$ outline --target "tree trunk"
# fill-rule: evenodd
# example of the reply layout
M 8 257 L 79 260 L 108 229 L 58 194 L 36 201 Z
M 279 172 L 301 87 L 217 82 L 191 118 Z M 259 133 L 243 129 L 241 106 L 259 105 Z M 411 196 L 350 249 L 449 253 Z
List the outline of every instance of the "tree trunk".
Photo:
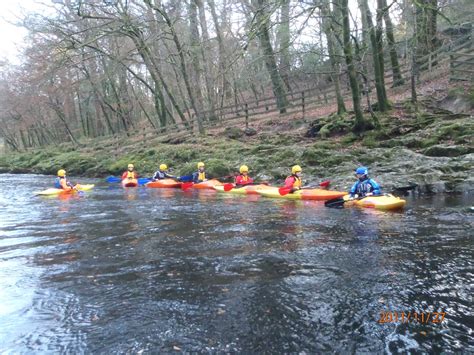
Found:
M 191 104 L 191 106 L 194 111 L 196 115 L 198 126 L 199 133 L 204 134 L 204 128 L 202 123 L 201 112 L 198 110 L 193 93 L 189 79 L 188 72 L 186 66 L 186 61 L 184 56 L 184 52 L 173 24 L 166 12 L 161 9 L 161 7 L 156 6 L 152 5 L 150 0 L 143 0 L 149 7 L 153 9 L 162 16 L 171 32 L 173 40 L 175 44 L 180 60 L 180 64 L 182 72 L 183 78 L 188 94 Z
M 207 110 L 209 113 L 209 119 L 213 121 L 217 119 L 215 112 L 215 97 L 213 81 L 211 75 L 211 68 L 210 64 L 213 57 L 210 47 L 210 39 L 207 26 L 206 13 L 204 7 L 203 0 L 196 0 L 199 12 L 199 19 L 202 35 L 202 45 L 200 46 L 202 58 L 203 63 L 204 75 L 206 86 L 207 101 L 208 105 Z
M 383 16 L 385 24 L 387 39 L 388 44 L 392 69 L 393 87 L 399 86 L 404 84 L 404 81 L 401 72 L 398 60 L 398 56 L 397 54 L 395 40 L 393 32 L 393 25 L 390 17 L 390 13 L 387 4 L 387 0 L 382 0 L 383 12 Z
M 256 22 L 256 31 L 264 57 L 266 67 L 271 79 L 273 92 L 277 102 L 277 106 L 281 113 L 285 113 L 288 106 L 287 92 L 283 81 L 277 67 L 275 56 L 270 39 L 269 27 L 268 29 L 269 16 L 266 11 L 267 4 L 267 0 L 253 0 L 257 5 L 255 14 Z
M 333 17 L 330 9 L 328 0 L 324 0 L 321 4 L 322 25 L 324 32 L 326 36 L 328 51 L 329 58 L 332 70 L 334 73 L 330 75 L 334 83 L 338 110 L 338 114 L 341 114 L 347 111 L 346 110 L 344 100 L 340 88 L 340 69 L 339 58 L 336 57 L 335 48 L 335 39 L 333 29 Z
M 359 85 L 357 80 L 357 76 L 353 60 L 351 39 L 350 38 L 350 29 L 348 4 L 348 0 L 338 0 L 342 16 L 343 38 L 343 47 L 345 56 L 345 60 L 347 65 L 350 84 L 352 94 L 355 117 L 355 122 L 352 130 L 356 133 L 360 133 L 365 130 L 366 124 L 361 108 L 360 100 Z
M 281 17 L 279 29 L 280 43 L 280 58 L 279 69 L 283 80 L 285 84 L 288 91 L 291 91 L 290 80 L 289 81 L 290 75 L 291 62 L 289 48 L 290 50 L 290 0 L 281 0 Z
M 380 43 L 381 39 L 380 32 L 379 34 L 379 38 L 373 25 L 371 12 L 370 11 L 367 0 L 360 0 L 360 3 L 362 16 L 365 16 L 366 21 L 368 28 L 364 29 L 364 31 L 368 31 L 372 50 L 375 81 L 376 93 L 377 93 L 378 107 L 379 111 L 383 112 L 388 109 L 388 103 L 385 88 L 383 66 L 383 54 Z
M 227 61 L 226 54 L 222 32 L 216 11 L 215 6 L 214 0 L 207 0 L 210 8 L 216 32 L 216 36 L 218 44 L 218 50 L 219 56 L 218 61 L 219 75 L 221 78 L 221 88 L 219 92 L 221 96 L 220 102 L 222 107 L 224 101 L 232 96 L 232 85 L 229 80 L 227 74 Z

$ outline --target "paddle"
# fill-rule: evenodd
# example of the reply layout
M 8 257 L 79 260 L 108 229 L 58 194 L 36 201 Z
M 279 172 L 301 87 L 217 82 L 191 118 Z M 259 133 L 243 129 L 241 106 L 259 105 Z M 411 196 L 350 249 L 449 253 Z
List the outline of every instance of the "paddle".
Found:
M 291 192 L 293 189 L 294 188 L 282 187 L 280 188 L 279 189 L 279 194 L 282 196 L 284 196 Z M 320 183 L 319 182 L 319 187 L 321 187 L 323 189 L 327 189 L 330 184 L 330 182 L 331 181 L 327 180 Z M 313 188 L 315 187 L 305 187 L 302 189 L 308 189 Z
M 181 176 L 177 177 L 177 180 L 180 182 L 191 182 L 193 177 L 192 175 L 184 175 L 186 176 Z
M 194 185 L 194 182 L 185 182 L 181 184 L 181 189 L 184 191 L 188 190 L 190 188 Z
M 112 176 L 108 176 L 106 179 L 107 182 L 110 183 L 117 183 L 122 181 L 122 179 L 118 177 Z

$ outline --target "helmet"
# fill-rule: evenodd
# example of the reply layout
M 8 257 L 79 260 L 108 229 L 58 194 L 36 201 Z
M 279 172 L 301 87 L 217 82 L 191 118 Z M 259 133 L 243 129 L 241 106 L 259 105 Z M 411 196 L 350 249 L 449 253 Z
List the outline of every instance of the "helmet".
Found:
M 66 171 L 64 169 L 60 169 L 59 171 L 58 169 L 57 176 L 60 177 L 64 177 L 66 175 Z
M 247 172 L 247 174 L 249 170 L 248 166 L 244 165 L 242 165 L 239 170 L 241 174 L 242 173 Z
M 168 169 L 168 166 L 165 164 L 161 164 L 159 167 L 160 170 L 163 171 Z
M 134 169 L 134 165 L 132 164 L 128 164 L 128 169 L 131 169 L 129 168 Z
M 363 166 L 359 167 L 355 170 L 355 172 L 358 176 L 359 175 L 368 175 L 368 168 Z
M 199 162 L 197 165 L 198 168 L 201 168 L 205 166 L 206 165 L 202 162 Z
M 302 171 L 302 168 L 298 165 L 296 165 L 292 167 L 292 174 L 295 174 Z

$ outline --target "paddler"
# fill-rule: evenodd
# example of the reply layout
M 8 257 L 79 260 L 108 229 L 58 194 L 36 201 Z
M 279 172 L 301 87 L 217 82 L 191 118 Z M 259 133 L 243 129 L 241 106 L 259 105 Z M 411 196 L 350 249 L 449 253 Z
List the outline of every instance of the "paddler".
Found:
M 62 169 L 59 169 L 57 173 L 57 177 L 55 181 L 55 188 L 60 189 L 66 190 L 70 190 L 74 189 L 74 185 L 66 179 L 66 170 Z
M 254 183 L 253 182 L 253 179 L 248 176 L 249 169 L 247 165 L 242 165 L 239 169 L 240 174 L 236 176 L 235 181 L 235 185 L 238 186 L 243 186 Z
M 122 180 L 128 179 L 130 180 L 134 179 L 138 179 L 138 175 L 134 170 L 134 165 L 132 164 L 128 164 L 127 171 L 125 171 L 122 175 Z
M 368 168 L 364 166 L 360 166 L 355 170 L 355 174 L 358 180 L 355 182 L 350 191 L 350 198 L 356 198 L 369 196 L 376 195 L 381 195 L 380 186 L 373 180 L 368 177 Z
M 301 176 L 302 168 L 298 165 L 294 165 L 291 170 L 292 174 L 285 179 L 285 188 L 291 189 L 290 192 L 291 193 L 301 189 L 302 183 Z
M 178 179 L 175 176 L 168 174 L 168 166 L 165 164 L 160 164 L 159 169 L 154 174 L 152 178 L 153 181 L 160 180 L 168 178 L 173 179 Z
M 206 175 L 205 169 L 205 165 L 203 162 L 199 162 L 197 165 L 198 170 L 192 174 L 192 180 L 194 183 L 198 183 L 203 182 L 207 180 Z

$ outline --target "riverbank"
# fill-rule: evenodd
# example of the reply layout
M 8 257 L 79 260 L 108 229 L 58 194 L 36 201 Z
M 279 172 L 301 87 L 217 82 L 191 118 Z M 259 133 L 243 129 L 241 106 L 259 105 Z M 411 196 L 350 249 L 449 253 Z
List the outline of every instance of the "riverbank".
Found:
M 353 169 L 360 164 L 370 166 L 370 175 L 380 183 L 386 191 L 411 189 L 421 193 L 474 192 L 474 122 L 472 114 L 474 92 L 471 88 L 470 93 L 452 91 L 441 100 L 427 99 L 416 108 L 407 101 L 396 103 L 388 114 L 377 114 L 381 128 L 369 130 L 362 136 L 357 136 L 350 132 L 353 119 L 351 114 L 340 116 L 333 115 L 314 119 L 274 120 L 255 123 L 249 131 L 234 127 L 210 129 L 205 136 L 189 136 L 164 143 L 162 138 L 147 139 L 146 145 L 139 137 L 101 138 L 81 142 L 81 147 L 75 147 L 70 143 L 19 153 L 10 153 L 0 157 L 0 172 L 54 174 L 60 168 L 65 168 L 71 176 L 101 177 L 120 174 L 130 162 L 134 163 L 138 172 L 143 176 L 150 176 L 157 168 L 160 163 L 167 163 L 175 175 L 185 175 L 194 171 L 198 161 L 204 161 L 210 176 L 221 177 L 235 174 L 242 163 L 250 166 L 252 176 L 278 184 L 287 176 L 292 165 L 299 164 L 303 167 L 304 179 L 311 184 L 330 178 L 333 188 L 348 189 L 354 181 Z

